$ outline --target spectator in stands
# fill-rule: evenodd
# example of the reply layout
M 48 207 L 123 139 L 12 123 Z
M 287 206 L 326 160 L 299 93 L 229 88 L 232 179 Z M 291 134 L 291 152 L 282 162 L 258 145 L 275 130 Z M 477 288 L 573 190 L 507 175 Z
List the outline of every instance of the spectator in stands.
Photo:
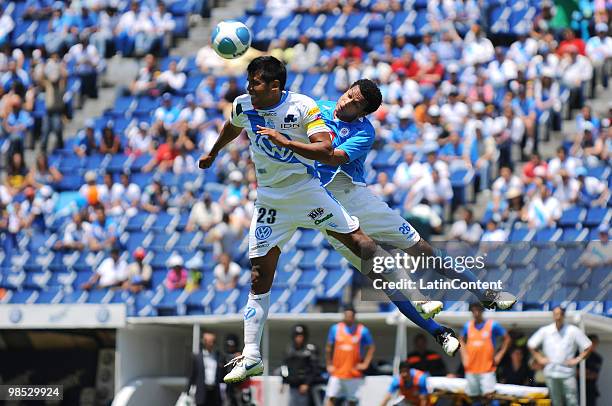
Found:
M 183 258 L 177 254 L 173 254 L 168 260 L 168 267 L 170 268 L 165 279 L 164 284 L 167 290 L 184 289 L 186 285 L 188 277 L 188 272 L 183 268 L 184 263 Z
M 196 99 L 198 104 L 205 109 L 218 109 L 218 101 L 221 97 L 221 96 L 217 88 L 217 82 L 215 76 L 209 75 L 206 80 L 202 81 L 196 90 Z
M 460 212 L 460 219 L 453 224 L 450 231 L 450 238 L 455 240 L 462 241 L 473 244 L 479 242 L 483 232 L 481 225 L 474 221 L 473 211 L 471 209 L 463 207 Z
M 609 241 L 609 225 L 603 222 L 597 229 L 598 236 L 594 241 L 590 241 L 579 259 L 579 263 L 584 266 L 590 268 L 606 266 L 612 265 L 612 245 Z
M 596 406 L 598 398 L 600 394 L 597 383 L 602 366 L 604 365 L 602 356 L 598 353 L 596 351 L 599 344 L 599 337 L 595 334 L 591 334 L 587 336 L 592 341 L 592 350 L 590 354 L 586 359 L 586 406 Z
M 151 289 L 151 283 L 152 269 L 150 265 L 143 262 L 146 255 L 145 251 L 142 247 L 138 247 L 133 254 L 134 262 L 130 263 L 127 268 L 127 279 L 123 282 L 122 287 L 123 289 L 128 290 L 133 293 L 137 293 L 145 289 Z
M 519 86 L 517 94 L 512 100 L 511 105 L 516 116 L 521 119 L 524 129 L 524 136 L 520 139 L 520 143 L 522 154 L 522 160 L 526 160 L 525 157 L 533 153 L 537 153 L 538 141 L 536 137 L 536 110 L 535 101 L 531 90 L 528 91 L 525 86 Z
M 509 190 L 514 189 L 523 190 L 523 184 L 520 178 L 512 173 L 512 169 L 507 166 L 501 168 L 499 178 L 495 180 L 492 186 L 493 198 L 492 202 L 493 204 L 493 210 L 496 211 L 500 206 L 502 201 L 508 199 L 507 193 L 508 195 Z
M 129 89 L 133 96 L 148 95 L 154 97 L 159 96 L 159 91 L 157 88 L 157 83 L 156 79 L 159 74 L 159 70 L 157 66 L 157 62 L 155 58 L 152 54 L 147 54 L 144 58 L 144 64 L 137 76 L 131 83 Z
M 464 42 L 464 46 L 462 58 L 464 63 L 467 65 L 482 64 L 489 62 L 493 58 L 495 51 L 491 41 L 486 37 L 485 33 L 478 24 L 473 24 L 470 30 L 465 37 Z
M 419 332 L 414 338 L 413 343 L 414 350 L 407 355 L 406 361 L 408 364 L 409 368 L 417 369 L 426 372 L 432 376 L 447 376 L 447 369 L 443 359 L 440 354 L 430 350 L 427 347 L 427 339 L 425 335 Z
M 10 195 L 14 196 L 20 193 L 26 187 L 30 184 L 30 180 L 28 177 L 28 170 L 21 154 L 19 153 L 15 153 L 8 156 L 7 169 L 6 175 L 4 181 L 7 190 Z
M 311 388 L 317 382 L 319 373 L 318 356 L 319 356 L 317 347 L 308 341 L 308 330 L 305 325 L 299 324 L 293 327 L 291 343 L 287 347 L 281 368 L 283 379 L 283 384 L 289 385 L 290 389 L 290 404 L 298 406 L 310 406 L 312 401 Z
M 152 130 L 155 133 L 161 133 L 162 129 L 169 132 L 174 132 L 180 112 L 180 110 L 177 105 L 173 105 L 171 94 L 166 92 L 162 96 L 162 105 L 156 109 L 153 116 L 155 121 Z
M 122 151 L 121 141 L 119 137 L 114 130 L 114 121 L 108 121 L 102 131 L 102 135 L 100 141 L 99 151 L 103 154 L 109 154 L 113 155 L 118 154 Z
M 155 33 L 157 37 L 156 41 L 158 42 L 162 52 L 164 52 L 171 46 L 172 34 L 176 25 L 171 13 L 167 11 L 166 4 L 163 0 L 157 1 L 156 7 L 150 17 L 153 23 Z
M 162 184 L 161 180 L 157 179 L 154 179 L 153 183 L 145 188 L 144 192 L 142 196 L 141 204 L 143 209 L 151 213 L 157 213 L 163 210 L 166 210 L 168 206 L 168 202 L 170 195 L 168 188 Z
M 167 92 L 175 94 L 181 90 L 185 84 L 186 80 L 186 76 L 184 72 L 178 71 L 177 64 L 176 60 L 172 60 L 169 64 L 168 69 L 160 74 L 157 78 L 158 88 L 163 92 Z
M 221 93 L 221 99 L 219 102 L 219 108 L 223 113 L 225 117 L 229 117 L 231 110 L 233 101 L 239 96 L 245 93 L 244 89 L 239 87 L 237 81 L 235 77 L 231 77 L 224 88 Z
M 553 195 L 560 203 L 562 209 L 566 209 L 572 206 L 577 202 L 580 189 L 580 184 L 577 179 L 570 176 L 567 170 L 561 168 L 554 180 L 555 187 L 555 191 Z
M 26 139 L 30 134 L 34 121 L 30 114 L 22 108 L 22 103 L 21 99 L 17 98 L 13 100 L 12 110 L 3 122 L 4 131 L 7 133 L 10 141 L 8 153 L 10 155 L 17 153 L 23 154 L 25 146 Z
M 201 129 L 204 125 L 207 119 L 207 115 L 203 108 L 196 104 L 194 96 L 189 94 L 185 96 L 186 106 L 181 111 L 178 117 L 178 130 L 181 138 L 186 137 L 194 146 Z
M 81 251 L 87 248 L 86 241 L 87 236 L 91 233 L 91 224 L 87 222 L 84 213 L 76 211 L 73 215 L 71 220 L 66 227 L 62 239 L 56 242 L 55 249 L 60 250 L 71 250 Z
M 85 199 L 90 206 L 94 206 L 108 199 L 104 194 L 109 191 L 106 188 L 96 184 L 97 178 L 95 171 L 87 171 L 84 176 L 85 184 L 80 187 L 79 192 Z
M 99 152 L 99 148 L 100 141 L 95 129 L 95 125 L 94 120 L 90 119 L 85 122 L 85 129 L 79 131 L 77 135 L 77 140 L 73 148 L 76 155 L 82 158 Z
M 189 232 L 197 230 L 207 231 L 222 221 L 223 216 L 223 212 L 219 203 L 213 201 L 209 193 L 204 193 L 202 201 L 199 201 L 193 205 L 186 228 Z
M 38 189 L 45 185 L 54 185 L 62 180 L 63 176 L 55 166 L 49 166 L 47 154 L 41 153 L 36 156 L 35 166 L 30 171 L 28 176 L 32 185 Z
M 107 51 L 108 45 L 113 39 L 113 33 L 118 22 L 118 17 L 112 9 L 102 9 L 97 11 L 97 24 L 92 28 L 92 32 L 89 38 L 90 43 L 95 46 L 101 58 L 106 58 L 108 55 Z
M 158 147 L 156 153 L 152 158 L 142 169 L 143 172 L 149 172 L 155 169 L 160 172 L 165 172 L 171 169 L 174 163 L 175 159 L 179 156 L 180 152 L 175 136 L 172 133 L 168 132 L 166 136 L 166 142 Z
M 577 38 L 575 32 L 569 28 L 564 30 L 563 35 L 563 40 L 559 44 L 557 51 L 558 55 L 562 55 L 567 52 L 571 52 L 574 47 L 580 55 L 586 55 L 586 44 L 581 38 Z
M 592 37 L 587 41 L 586 48 L 586 54 L 589 58 L 594 68 L 593 79 L 591 84 L 594 95 L 598 78 L 603 86 L 606 89 L 608 85 L 609 63 L 612 56 L 612 38 L 608 34 L 608 24 L 603 22 L 595 24 L 595 29 L 596 35 Z
M 151 136 L 149 123 L 145 121 L 141 121 L 139 124 L 130 126 L 127 131 L 128 145 L 128 153 L 131 155 L 139 156 L 146 153 L 153 154 L 154 152 L 154 145 L 152 136 Z
M 90 279 L 81 286 L 81 289 L 90 290 L 94 288 L 98 288 L 102 289 L 107 288 L 120 287 L 128 277 L 127 268 L 127 264 L 125 260 L 121 259 L 121 252 L 119 248 L 113 245 L 110 252 L 110 256 L 102 261 L 98 266 L 95 272 Z
M 65 104 L 64 99 L 66 91 L 66 86 L 68 74 L 65 64 L 60 61 L 59 55 L 54 53 L 45 64 L 42 73 L 43 76 L 39 79 L 44 90 L 45 98 L 45 115 L 43 119 L 43 128 L 42 150 L 47 152 L 47 147 L 51 132 L 55 135 L 56 139 L 55 148 L 61 149 L 64 145 L 63 136 L 63 119 L 65 112 Z
M 551 119 L 555 121 L 559 119 L 556 117 L 560 114 L 562 106 L 560 99 L 560 91 L 559 82 L 554 79 L 554 71 L 549 67 L 542 67 L 540 76 L 535 80 L 534 89 L 534 99 L 538 121 L 545 112 L 547 112 L 552 115 Z
M 53 5 L 53 11 L 48 22 L 48 33 L 44 35 L 44 42 L 46 50 L 48 54 L 63 52 L 72 45 L 77 41 L 75 37 L 78 32 L 77 28 L 72 26 L 72 16 L 68 13 L 64 11 L 64 4 L 61 2 L 55 2 Z
M 447 103 L 441 106 L 440 111 L 445 123 L 449 124 L 454 130 L 458 130 L 462 129 L 463 125 L 469 114 L 469 107 L 463 102 L 460 99 L 459 89 L 452 87 L 449 92 L 447 100 Z
M 570 89 L 570 107 L 575 108 L 580 108 L 584 105 L 583 83 L 588 83 L 592 78 L 592 66 L 589 60 L 584 56 L 580 55 L 577 47 L 573 45 L 569 45 L 566 52 L 563 54 L 559 67 L 562 73 L 562 82 L 566 87 Z
M 496 378 L 495 374 L 496 366 L 499 365 L 509 347 L 511 340 L 505 329 L 498 322 L 491 320 L 484 320 L 483 315 L 484 309 L 480 303 L 471 303 L 470 308 L 474 319 L 465 324 L 460 339 L 461 343 L 460 352 L 467 382 L 466 393 L 470 398 L 479 397 L 490 398 L 495 391 Z M 504 338 L 500 348 L 496 351 L 495 347 L 498 338 Z
M 326 390 L 327 406 L 333 406 L 338 398 L 344 398 L 352 406 L 357 404 L 356 393 L 363 383 L 363 374 L 369 367 L 375 351 L 374 341 L 369 329 L 360 323 L 356 323 L 355 317 L 356 311 L 351 307 L 345 307 L 344 312 L 344 317 L 342 322 L 332 325 L 329 331 L 326 346 L 325 357 L 327 371 L 330 375 Z
M 585 206 L 605 206 L 609 196 L 609 190 L 606 183 L 592 176 L 587 176 L 586 168 L 582 167 L 575 170 L 580 187 L 578 201 Z
M 15 26 L 15 24 L 12 18 L 9 14 L 4 13 L 4 9 L 0 9 L 0 47 L 4 47 L 9 41 L 9 37 Z
M 576 176 L 576 169 L 581 166 L 579 160 L 572 156 L 568 156 L 564 147 L 561 146 L 556 149 L 556 157 L 550 160 L 548 167 L 548 176 L 552 179 L 559 174 L 561 170 L 565 170 L 571 178 Z
M 589 104 L 585 104 L 575 118 L 577 132 L 581 132 L 585 130 L 585 129 L 589 129 L 595 136 L 599 135 L 601 123 L 600 119 L 592 113 L 592 108 Z
M 408 146 L 416 143 L 420 141 L 417 127 L 413 120 L 413 106 L 409 104 L 399 109 L 397 116 L 399 123 L 393 129 L 391 133 L 391 145 L 394 149 L 402 151 Z
M 27 89 L 31 85 L 31 81 L 29 76 L 27 72 L 23 69 L 18 66 L 18 62 L 12 57 L 8 62 L 8 68 L 6 72 L 4 72 L 0 78 L 0 82 L 2 86 L 5 93 L 9 92 L 10 90 L 15 88 L 15 86 L 22 89 Z M 20 91 L 18 94 L 22 95 Z
M 578 405 L 577 387 L 575 366 L 588 357 L 592 350 L 592 343 L 578 327 L 565 323 L 565 309 L 557 305 L 553 310 L 553 316 L 554 322 L 537 330 L 528 340 L 528 346 L 532 355 L 539 364 L 544 366 L 544 374 L 549 391 L 549 395 L 553 405 Z M 579 355 L 575 356 L 578 350 Z
M 514 114 L 514 111 L 511 106 L 507 105 L 503 110 L 503 115 L 497 118 L 495 123 L 494 136 L 499 152 L 499 156 L 498 160 L 500 168 L 505 166 L 509 167 L 513 167 L 514 162 L 512 156 L 512 149 L 513 143 L 523 140 L 525 133 L 525 128 L 522 120 Z
M 519 347 L 512 347 L 509 352 L 510 356 L 508 361 L 499 366 L 500 371 L 499 374 L 500 380 L 499 378 L 500 383 L 514 385 L 532 386 L 534 382 L 533 373 L 528 366 L 525 357 L 524 349 Z
M 551 192 L 546 184 L 540 184 L 537 191 L 532 197 L 524 211 L 522 220 L 527 222 L 529 227 L 538 229 L 548 227 L 554 227 L 556 223 L 561 216 L 562 212 L 562 208 L 560 202 L 553 196 L 551 196 Z
M 299 38 L 299 42 L 293 47 L 293 58 L 289 68 L 295 72 L 305 72 L 314 68 L 318 61 L 321 50 L 319 46 L 303 33 Z
M 412 206 L 423 202 L 431 207 L 440 218 L 444 219 L 446 208 L 453 196 L 453 191 L 448 177 L 441 177 L 437 170 L 433 170 L 430 177 L 424 177 L 409 193 L 404 204 L 406 209 Z
M 423 166 L 415 157 L 415 153 L 411 151 L 407 151 L 404 155 L 404 161 L 397 166 L 393 179 L 393 183 L 399 187 L 397 188 L 408 190 L 420 180 L 424 175 L 424 170 Z
M 426 406 L 429 404 L 427 384 L 427 378 L 429 374 L 423 371 L 417 369 L 411 368 L 408 362 L 402 361 L 399 366 L 399 376 L 394 376 L 385 396 L 379 406 L 387 406 L 394 396 L 399 396 L 404 399 L 399 403 L 395 399 L 392 405 L 409 405 Z
M 387 173 L 383 171 L 378 173 L 377 180 L 375 184 L 369 186 L 370 189 L 384 201 L 387 203 L 391 202 L 396 191 L 396 185 L 392 182 L 390 182 Z
M 219 257 L 219 264 L 214 268 L 215 284 L 215 288 L 220 291 L 230 290 L 236 288 L 237 282 L 241 272 L 240 266 L 231 260 L 230 256 L 226 253 L 222 253 Z
M 223 70 L 225 63 L 223 59 L 214 51 L 210 44 L 207 44 L 198 51 L 196 55 L 195 62 L 198 67 L 202 73 L 206 74 L 210 74 L 211 76 L 220 74 Z
M 13 254 L 19 252 L 20 250 L 17 237 L 22 229 L 23 221 L 21 217 L 20 203 L 18 201 L 14 201 L 7 204 L 4 202 L 0 202 L 0 234 L 3 238 L 2 247 L 7 259 L 10 259 Z
M 288 42 L 286 38 L 279 38 L 271 41 L 268 49 L 268 53 L 288 65 L 292 62 L 293 58 L 294 48 L 290 47 Z
M 113 184 L 110 190 L 110 204 L 112 213 L 116 215 L 121 215 L 124 213 L 129 216 L 133 213 L 135 214 L 135 209 L 137 209 L 141 200 L 141 190 L 138 185 L 130 181 L 130 175 L 126 172 L 120 173 L 119 182 Z
M 204 332 L 202 336 L 202 344 L 201 348 L 198 352 L 191 355 L 191 361 L 190 372 L 185 392 L 189 393 L 191 386 L 196 386 L 195 397 L 195 404 L 198 406 L 214 406 L 222 404 L 221 391 L 220 385 L 224 373 L 223 368 L 223 355 L 215 348 L 216 334 L 209 332 Z
M 540 156 L 537 152 L 531 155 L 530 160 L 523 167 L 523 174 L 522 178 L 524 184 L 527 185 L 533 182 L 536 177 L 546 177 L 548 165 L 545 161 L 542 161 Z
M 92 227 L 88 237 L 89 250 L 94 251 L 98 251 L 108 249 L 114 246 L 118 239 L 118 228 L 114 219 L 106 217 L 104 206 L 101 205 L 97 205 L 94 210 L 94 221 L 91 222 Z

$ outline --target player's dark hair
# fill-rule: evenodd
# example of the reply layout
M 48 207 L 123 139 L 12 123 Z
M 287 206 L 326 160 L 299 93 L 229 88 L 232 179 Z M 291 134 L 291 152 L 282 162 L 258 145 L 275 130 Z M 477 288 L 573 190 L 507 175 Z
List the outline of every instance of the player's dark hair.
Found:
M 254 75 L 257 73 L 261 72 L 261 78 L 266 83 L 270 83 L 275 80 L 279 81 L 281 90 L 284 90 L 285 84 L 286 84 L 287 74 L 285 66 L 280 60 L 272 56 L 262 56 L 254 59 L 250 62 L 247 68 L 248 75 Z
M 556 308 L 560 309 L 562 315 L 565 316 L 566 310 L 566 308 L 560 305 L 559 305 L 552 309 L 555 310 Z
M 354 314 L 356 314 L 355 308 L 350 304 L 347 304 L 343 306 L 343 312 L 350 311 Z
M 382 102 L 382 96 L 381 92 L 376 83 L 369 79 L 360 79 L 353 83 L 350 87 L 358 86 L 361 93 L 366 101 L 366 105 L 364 110 L 366 115 L 375 112 L 380 106 Z
M 407 369 L 408 371 L 410 368 L 410 363 L 407 361 L 401 361 L 399 365 L 399 371 Z

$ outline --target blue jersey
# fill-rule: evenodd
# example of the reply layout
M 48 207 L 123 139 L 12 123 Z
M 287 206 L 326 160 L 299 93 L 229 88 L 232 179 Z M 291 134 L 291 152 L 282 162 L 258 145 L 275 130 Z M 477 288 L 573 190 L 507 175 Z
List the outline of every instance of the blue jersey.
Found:
M 319 173 L 323 186 L 329 184 L 339 172 L 346 174 L 354 184 L 365 186 L 365 160 L 367 155 L 371 148 L 375 138 L 375 131 L 372 125 L 367 118 L 363 117 L 351 122 L 345 122 L 334 117 L 334 111 L 337 103 L 330 101 L 317 101 L 323 120 L 334 136 L 332 145 L 334 149 L 342 149 L 347 155 L 350 161 L 338 167 L 331 166 L 316 162 L 316 168 Z

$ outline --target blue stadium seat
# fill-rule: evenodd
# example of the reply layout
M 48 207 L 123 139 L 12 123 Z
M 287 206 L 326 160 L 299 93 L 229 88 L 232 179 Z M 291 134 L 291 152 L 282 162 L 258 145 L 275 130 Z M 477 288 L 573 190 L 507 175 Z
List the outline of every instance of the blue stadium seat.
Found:
M 169 243 L 174 236 L 173 234 L 162 232 L 157 232 L 159 233 L 154 233 L 153 238 L 150 244 L 149 248 L 156 251 L 165 250 L 171 250 L 172 247 Z
M 117 118 L 119 117 L 123 117 L 134 107 L 135 103 L 135 98 L 131 96 L 119 96 L 115 101 L 114 106 L 106 113 L 112 116 Z
M 590 207 L 587 212 L 586 217 L 583 222 L 584 227 L 595 227 L 601 224 L 606 223 L 610 223 L 610 213 L 612 213 L 612 210 L 605 207 Z
M 128 237 L 124 242 L 126 249 L 128 252 L 132 253 L 139 247 L 147 248 L 149 244 L 148 243 L 150 239 L 148 232 L 140 231 L 134 231 L 124 234 Z
M 108 164 L 106 168 L 107 171 L 113 173 L 120 173 L 124 172 L 127 168 L 127 166 L 129 159 L 128 155 L 117 154 L 112 155 Z
M 19 290 L 17 291 L 12 291 L 12 294 L 10 298 L 9 303 L 16 304 L 28 304 L 32 302 L 37 296 L 34 291 L 30 290 Z
M 175 248 L 183 250 L 192 250 L 196 248 L 198 244 L 202 239 L 202 234 L 198 232 L 190 232 L 182 231 L 179 235 L 178 239 L 175 245 Z
M 159 316 L 169 316 L 180 315 L 184 314 L 185 310 L 183 303 L 187 295 L 186 291 L 180 290 L 174 290 L 170 291 L 165 291 L 163 296 L 159 302 L 154 305 Z
M 55 286 L 57 287 L 52 287 L 46 290 L 41 290 L 36 298 L 35 303 L 40 304 L 55 304 L 60 302 L 62 298 L 63 294 L 61 287 Z
M 232 313 L 236 311 L 236 306 L 234 302 L 238 298 L 239 294 L 239 290 L 232 290 L 220 291 L 216 290 L 215 294 L 210 303 L 211 314 L 225 314 Z
M 167 232 L 172 231 L 171 228 L 173 222 L 176 216 L 163 211 L 158 213 L 154 223 L 151 226 L 151 230 L 155 232 Z
M 310 269 L 304 269 L 300 274 L 299 280 L 297 282 L 297 287 L 317 287 L 321 285 L 327 274 L 327 271 L 321 268 L 312 268 Z
M 301 234 L 296 244 L 296 248 L 304 250 L 310 249 L 319 248 L 323 239 L 323 237 L 319 231 L 312 229 L 301 229 Z M 325 217 L 325 214 L 321 215 Z
M 508 238 L 509 242 L 531 241 L 535 233 L 534 231 L 526 227 L 516 227 L 512 229 L 512 230 Z
M 335 270 L 328 270 L 328 271 L 323 282 L 323 286 L 324 290 L 322 297 L 329 298 L 340 298 L 342 294 L 345 287 L 349 285 L 352 280 L 353 274 L 353 270 L 346 270 L 339 269 Z
M 132 172 L 131 181 L 135 183 L 142 189 L 151 183 L 152 183 L 153 173 L 140 173 L 142 169 L 147 163 L 151 161 L 152 156 L 148 154 L 142 154 L 135 159 L 130 165 L 130 169 Z
M 75 290 L 68 293 L 65 293 L 62 298 L 61 303 L 66 304 L 73 304 L 84 303 L 87 299 L 88 295 L 87 291 Z
M 347 261 L 343 258 L 341 254 L 334 250 L 330 250 L 322 265 L 325 268 L 334 270 L 339 269 L 345 267 Z
M 115 295 L 115 291 L 107 289 L 97 289 L 90 291 L 86 300 L 87 303 L 91 303 L 102 304 L 110 303 Z M 121 296 L 120 294 L 116 296 Z
M 309 288 L 298 288 L 293 291 L 289 297 L 288 302 L 288 309 L 290 313 L 303 313 L 307 311 L 308 306 L 312 304 L 315 297 L 316 293 L 315 289 Z
M 145 96 L 137 99 L 136 106 L 133 112 L 134 115 L 139 116 L 146 116 L 151 115 L 156 108 L 160 106 L 160 99 Z
M 212 300 L 212 295 L 214 295 L 214 291 L 207 289 L 200 289 L 190 293 L 185 302 L 187 315 L 202 315 L 206 313 L 205 306 L 205 299 L 208 301 Z
M 567 228 L 563 230 L 561 241 L 566 242 L 573 242 L 584 241 L 588 234 L 588 229 Z
M 298 269 L 292 269 L 286 270 L 283 268 L 278 268 L 277 266 L 277 271 L 275 272 L 274 281 L 274 285 L 276 286 L 285 288 L 294 286 L 300 276 L 302 272 Z
M 544 243 L 558 241 L 562 234 L 562 230 L 554 227 L 547 227 L 542 229 L 537 230 L 533 239 L 536 243 Z
M 577 206 L 573 206 L 563 211 L 562 215 L 558 222 L 559 225 L 564 228 L 573 228 L 582 223 L 584 219 L 586 214 L 586 210 L 582 208 Z
M 317 249 L 308 249 L 303 251 L 302 250 L 303 255 L 298 264 L 301 269 L 313 269 L 321 265 L 322 261 L 325 256 L 325 252 Z
M 160 251 L 155 251 L 154 256 L 150 263 L 151 267 L 155 270 L 167 270 L 167 266 L 166 263 L 172 254 L 170 252 Z
M 292 293 L 291 289 L 286 289 L 281 287 L 277 287 L 273 286 L 271 289 L 270 298 L 270 302 L 271 306 L 270 309 L 270 313 L 283 313 L 288 311 L 287 304 L 288 300 Z
M 151 214 L 145 211 L 140 211 L 134 216 L 130 218 L 126 226 L 126 231 L 133 232 L 143 230 L 145 230 L 144 226 Z
M 91 271 L 78 271 L 80 272 L 76 272 L 76 276 L 73 280 L 72 282 L 72 286 L 75 290 L 80 289 L 81 289 L 81 285 L 89 281 L 93 274 Z
M 33 290 L 40 289 L 45 289 L 51 277 L 51 272 L 27 272 L 25 280 L 23 284 L 24 288 Z

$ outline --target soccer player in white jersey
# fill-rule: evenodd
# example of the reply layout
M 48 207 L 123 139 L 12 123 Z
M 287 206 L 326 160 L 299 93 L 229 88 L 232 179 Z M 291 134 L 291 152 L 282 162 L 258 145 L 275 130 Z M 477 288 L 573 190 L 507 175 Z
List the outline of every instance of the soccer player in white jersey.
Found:
M 255 58 L 248 66 L 248 94 L 237 97 L 232 106 L 231 118 L 224 126 L 211 151 L 200 159 L 198 167 L 205 169 L 210 167 L 222 148 L 240 135 L 244 127 L 250 140 L 250 149 L 256 169 L 258 185 L 256 207 L 249 233 L 249 255 L 251 262 L 251 289 L 244 315 L 244 349 L 241 356 L 232 360 L 233 368 L 223 379 L 228 383 L 241 382 L 250 376 L 261 375 L 264 369 L 259 346 L 268 311 L 270 291 L 281 247 L 288 242 L 298 227 L 315 228 L 326 232 L 347 246 L 351 253 L 365 260 L 371 259 L 377 251 L 377 245 L 359 229 L 358 219 L 350 216 L 344 208 L 323 188 L 314 168 L 314 160 L 327 160 L 333 152 L 330 131 L 321 119 L 319 108 L 311 98 L 284 90 L 286 75 L 285 67 L 278 59 L 268 56 Z M 282 147 L 271 142 L 271 137 L 278 135 L 280 130 L 287 141 Z
M 322 182 L 349 212 L 360 219 L 360 225 L 365 233 L 376 241 L 391 245 L 415 256 L 424 255 L 428 256 L 443 255 L 440 251 L 434 249 L 427 241 L 423 240 L 415 229 L 403 218 L 366 187 L 365 178 L 365 159 L 372 146 L 375 136 L 375 130 L 365 115 L 379 108 L 381 101 L 380 91 L 374 82 L 365 78 L 354 83 L 340 98 L 337 103 L 326 101 L 318 102 L 322 117 L 334 135 L 333 142 L 334 154 L 315 163 Z M 485 307 L 502 310 L 509 309 L 516 301 L 516 297 L 508 292 L 471 290 L 482 302 Z M 416 317 L 408 316 L 411 320 L 437 338 L 446 350 L 449 334 L 453 336 L 452 330 L 445 328 L 430 320 L 420 320 Z M 475 275 L 469 270 L 458 272 L 444 268 L 435 270 L 444 276 L 470 282 L 476 281 Z M 359 270 L 368 272 L 361 269 L 361 261 L 333 238 L 329 238 L 330 243 Z M 405 315 L 411 314 L 406 308 L 410 303 L 394 302 Z M 281 144 L 286 141 L 281 134 L 274 137 L 273 142 Z

